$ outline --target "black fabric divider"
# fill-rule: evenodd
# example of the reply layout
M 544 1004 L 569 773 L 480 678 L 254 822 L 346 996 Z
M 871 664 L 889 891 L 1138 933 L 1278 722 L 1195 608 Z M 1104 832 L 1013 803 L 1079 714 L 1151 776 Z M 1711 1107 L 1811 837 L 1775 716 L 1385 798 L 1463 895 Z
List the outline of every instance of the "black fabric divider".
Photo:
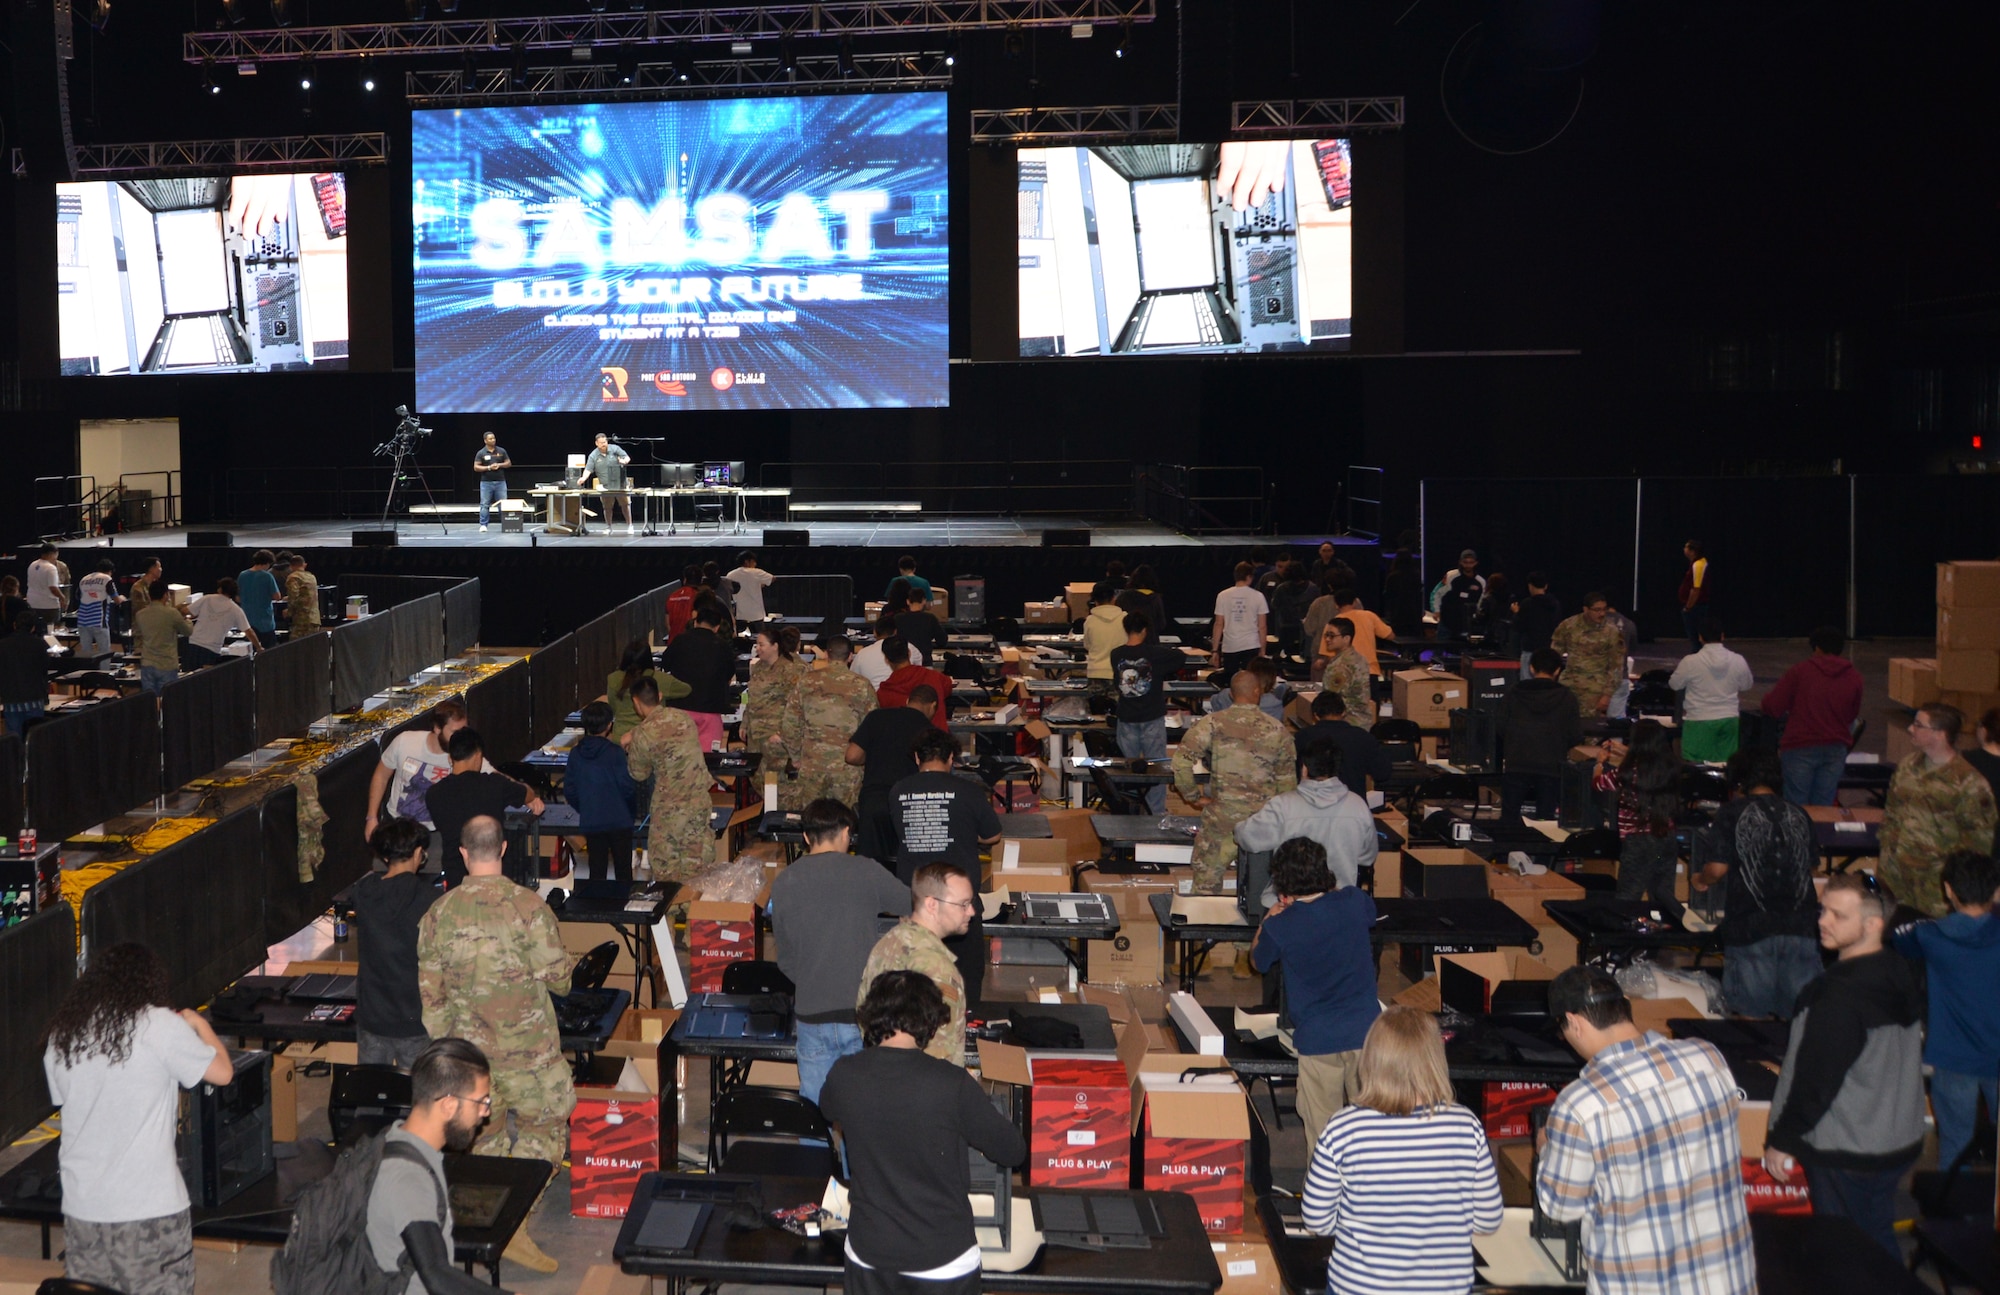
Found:
M 343 573 L 336 585 L 344 599 L 358 594 L 367 596 L 371 614 L 379 614 L 431 593 L 440 593 L 459 581 L 457 576 Z
M 0 835 L 11 839 L 18 836 L 24 821 L 26 749 L 22 739 L 12 735 L 0 735 Z
M 444 658 L 443 599 L 440 593 L 432 593 L 397 606 L 392 613 L 391 675 L 399 682 L 437 664 Z
M 1636 619 L 1643 635 L 1665 643 L 1685 638 L 1677 589 L 1687 566 L 1682 550 L 1688 539 L 1701 540 L 1711 562 L 1712 608 L 1727 634 L 1744 637 L 1802 637 L 1818 625 L 1846 625 L 1848 558 L 1845 544 L 1850 486 L 1845 477 L 1771 479 L 1648 477 L 1644 479 L 1639 544 L 1640 596 Z M 1982 552 L 1993 552 L 1990 539 Z
M 1936 562 L 1987 559 L 2000 554 L 2000 478 L 1990 474 L 1892 477 L 1860 476 L 1854 479 L 1857 632 L 1862 635 L 1933 636 L 1935 631 Z M 1816 517 L 1800 530 L 1821 536 L 1824 562 L 1845 563 L 1846 550 L 1835 552 L 1831 520 Z M 1775 581 L 1768 576 L 1757 584 L 1760 592 Z M 1759 573 L 1771 571 L 1759 560 Z
M 67 903 L 59 903 L 27 920 L 0 930 L 0 999 L 7 1007 L 0 1015 L 0 1145 L 9 1144 L 44 1120 L 54 1109 L 45 1081 L 41 1035 L 76 978 L 75 918 Z
M 1516 595 L 1526 597 L 1526 573 L 1539 569 L 1550 575 L 1551 589 L 1566 615 L 1576 610 L 1585 592 L 1602 591 L 1614 607 L 1630 611 L 1636 494 L 1633 479 L 1577 479 L 1493 480 L 1476 479 L 1427 479 L 1422 483 L 1426 594 L 1443 572 L 1455 566 L 1461 549 L 1473 548 L 1483 573 L 1506 572 Z M 1642 633 L 1663 628 L 1641 623 Z
M 479 580 L 475 578 L 455 584 L 444 592 L 444 656 L 450 658 L 459 657 L 476 645 L 480 640 L 481 586 Z
M 577 659 L 577 682 L 580 703 L 600 694 L 609 675 L 617 668 L 627 640 L 620 637 L 621 627 L 618 614 L 614 611 L 598 617 L 576 631 Z
M 765 593 L 766 610 L 796 620 L 819 621 L 831 616 L 843 618 L 861 613 L 854 597 L 853 577 L 846 575 L 823 574 L 815 575 L 781 575 L 776 575 Z
M 194 1007 L 265 959 L 265 885 L 260 805 L 250 805 L 100 882 L 85 893 L 82 917 L 86 956 L 125 941 L 147 944 L 168 966 L 171 999 L 176 1007 Z
M 179 788 L 250 752 L 257 745 L 254 712 L 255 667 L 249 659 L 238 659 L 185 674 L 164 689 L 160 696 L 160 721 L 164 758 L 163 787 Z
M 27 735 L 27 801 L 30 820 L 43 839 L 58 840 L 156 798 L 160 791 L 160 722 L 157 698 L 143 692 L 36 725 Z
M 317 775 L 320 803 L 328 821 L 323 836 L 324 859 L 318 876 L 337 879 L 328 896 L 370 869 L 374 858 L 363 834 L 368 790 L 382 751 L 372 742 L 347 753 L 326 765 Z
M 533 653 L 529 659 L 532 722 L 531 739 L 532 743 L 543 743 L 554 737 L 562 728 L 565 717 L 579 707 L 578 688 L 577 635 L 567 634 Z
M 645 613 L 644 596 L 629 601 L 615 609 L 611 614 L 617 625 L 617 640 L 621 646 L 634 640 L 647 636 L 649 627 Z
M 529 662 L 516 662 L 473 684 L 467 689 L 464 697 L 469 725 L 481 735 L 487 758 L 496 765 L 522 759 L 533 747 L 531 686 Z
M 361 839 L 362 805 L 378 751 L 369 744 L 334 761 L 319 776 L 321 803 L 330 816 L 324 839 L 326 856 L 310 884 L 298 881 L 297 788 L 288 785 L 264 799 L 261 825 L 263 870 L 266 888 L 263 934 L 267 945 L 284 940 L 328 909 L 334 895 L 367 873 L 373 857 Z
M 318 632 L 268 648 L 254 657 L 257 746 L 299 733 L 331 711 L 331 636 Z
M 345 622 L 332 629 L 333 679 L 332 704 L 334 711 L 350 711 L 397 681 L 392 673 L 394 646 L 394 622 L 391 614 L 374 614 L 358 620 Z

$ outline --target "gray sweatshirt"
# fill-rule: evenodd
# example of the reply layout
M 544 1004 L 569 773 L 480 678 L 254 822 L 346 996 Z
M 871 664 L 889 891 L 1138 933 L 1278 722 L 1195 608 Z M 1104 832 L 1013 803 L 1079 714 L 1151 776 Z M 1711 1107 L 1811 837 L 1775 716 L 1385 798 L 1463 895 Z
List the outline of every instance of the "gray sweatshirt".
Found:
M 1374 865 L 1378 849 L 1374 819 L 1364 801 L 1337 779 L 1302 781 L 1295 790 L 1279 794 L 1235 828 L 1235 839 L 1242 850 L 1254 852 L 1269 851 L 1296 836 L 1318 841 L 1326 850 L 1328 867 L 1340 887 L 1356 886 L 1359 868 Z
M 879 915 L 907 916 L 911 907 L 911 891 L 877 861 L 851 855 L 827 853 L 806 855 L 781 872 L 772 884 L 770 911 L 777 944 L 779 968 L 796 985 L 795 1014 L 806 1023 L 852 1023 L 863 970 L 880 934 Z

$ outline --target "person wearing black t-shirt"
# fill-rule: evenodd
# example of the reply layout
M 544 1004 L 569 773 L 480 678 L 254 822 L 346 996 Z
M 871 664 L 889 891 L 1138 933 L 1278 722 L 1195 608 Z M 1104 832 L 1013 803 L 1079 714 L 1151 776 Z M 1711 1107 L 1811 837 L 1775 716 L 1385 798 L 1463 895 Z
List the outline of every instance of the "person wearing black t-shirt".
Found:
M 924 662 L 935 662 L 938 648 L 942 646 L 945 637 L 940 620 L 929 611 L 926 595 L 913 587 L 907 586 L 907 607 L 895 616 L 896 634 L 921 652 Z
M 420 921 L 440 893 L 433 879 L 417 874 L 429 844 L 429 831 L 414 819 L 390 817 L 381 821 L 368 843 L 388 870 L 364 876 L 352 889 L 351 902 L 368 956 L 359 969 L 355 1018 L 358 1064 L 410 1067 L 430 1041 L 424 1026 L 418 981 L 417 952 Z
M 1386 782 L 1393 772 L 1393 765 L 1379 743 L 1369 731 L 1345 722 L 1346 706 L 1344 698 L 1336 691 L 1324 690 L 1314 698 L 1311 708 L 1315 723 L 1294 733 L 1295 752 L 1302 761 L 1309 748 L 1322 745 L 1331 746 L 1341 751 L 1339 778 L 1350 791 L 1366 799 L 1371 776 L 1378 784 Z
M 689 694 L 665 703 L 687 712 L 695 723 L 701 751 L 717 750 L 724 736 L 723 714 L 734 708 L 730 690 L 736 665 L 736 652 L 733 642 L 721 633 L 729 614 L 718 597 L 711 593 L 697 596 L 692 613 L 692 623 L 670 641 L 663 662 L 668 673 L 689 687 Z
M 1131 611 L 1122 620 L 1127 643 L 1112 650 L 1109 661 L 1116 694 L 1116 739 L 1121 756 L 1150 761 L 1165 761 L 1168 755 L 1164 720 L 1167 709 L 1166 684 L 1175 678 L 1185 663 L 1184 654 L 1158 644 L 1148 615 Z M 1158 782 L 1145 788 L 1145 800 L 1149 814 L 1164 814 L 1166 785 Z
M 897 875 L 907 885 L 919 869 L 931 863 L 945 863 L 967 876 L 977 893 L 981 875 L 980 849 L 999 840 L 1002 826 L 992 804 L 991 792 L 982 781 L 951 772 L 957 749 L 953 738 L 934 729 L 919 740 L 914 748 L 919 770 L 895 783 L 889 794 L 898 835 Z M 943 941 L 956 959 L 965 985 L 967 1004 L 980 1003 L 986 950 L 980 913 L 975 907 L 966 933 Z
M 524 806 L 539 816 L 545 805 L 526 785 L 498 773 L 482 771 L 484 756 L 480 735 L 468 726 L 458 729 L 448 741 L 447 752 L 452 761 L 452 773 L 432 786 L 425 799 L 443 845 L 443 867 L 447 889 L 459 885 L 467 874 L 460 848 L 460 832 L 473 817 L 487 816 L 504 823 L 507 809 Z
M 980 1257 L 969 1200 L 968 1147 L 1007 1169 L 1025 1162 L 1028 1148 L 1016 1124 L 1000 1114 L 979 1083 L 963 1068 L 923 1052 L 950 1016 L 937 984 L 917 971 L 894 970 L 877 975 L 857 1013 L 865 1050 L 836 1060 L 820 1093 L 820 1108 L 841 1130 L 850 1168 L 850 1211 L 843 1287 L 847 1295 L 977 1295 L 981 1288 Z
M 936 732 L 933 717 L 940 701 L 936 689 L 927 683 L 911 688 L 905 705 L 880 707 L 868 713 L 850 739 L 845 754 L 846 764 L 864 768 L 856 809 L 860 822 L 856 849 L 862 857 L 875 859 L 893 872 L 898 839 L 890 793 L 895 784 L 915 771 L 915 745 L 926 734 Z

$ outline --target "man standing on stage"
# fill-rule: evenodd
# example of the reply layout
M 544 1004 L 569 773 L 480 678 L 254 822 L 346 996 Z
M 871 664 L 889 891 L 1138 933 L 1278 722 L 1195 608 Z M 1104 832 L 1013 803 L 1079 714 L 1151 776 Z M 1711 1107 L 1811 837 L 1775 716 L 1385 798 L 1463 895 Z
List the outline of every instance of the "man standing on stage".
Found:
M 505 471 L 512 466 L 508 452 L 498 445 L 495 433 L 489 431 L 484 434 L 482 448 L 476 452 L 473 467 L 480 490 L 479 524 L 482 533 L 487 531 L 490 509 L 498 508 L 507 498 Z
M 628 528 L 628 535 L 633 533 L 630 488 L 627 467 L 631 461 L 628 453 L 611 442 L 606 434 L 600 432 L 595 439 L 595 447 L 586 459 L 584 478 L 586 482 L 593 482 L 600 493 L 607 532 L 612 525 L 614 511 L 622 511 Z

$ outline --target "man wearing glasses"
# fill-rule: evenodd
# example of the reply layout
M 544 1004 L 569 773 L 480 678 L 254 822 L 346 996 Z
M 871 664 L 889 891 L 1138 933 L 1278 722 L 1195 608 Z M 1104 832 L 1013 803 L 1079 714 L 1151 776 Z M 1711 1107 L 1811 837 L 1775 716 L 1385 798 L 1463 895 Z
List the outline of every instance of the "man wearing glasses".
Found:
M 409 1289 L 419 1295 L 435 1295 L 458 1284 L 455 1279 L 478 1283 L 452 1267 L 453 1237 L 443 1153 L 468 1151 L 493 1108 L 489 1064 L 479 1049 L 462 1039 L 444 1038 L 430 1043 L 417 1057 L 411 1073 L 412 1111 L 384 1135 L 382 1160 L 369 1197 L 366 1230 L 374 1260 L 385 1272 L 397 1271 L 407 1250 L 417 1272 Z
M 1990 784 L 1956 749 L 1964 718 L 1955 707 L 1935 703 L 1919 708 L 1907 731 L 1916 750 L 1899 764 L 1888 789 L 1880 835 L 1880 873 L 1903 901 L 1931 918 L 1944 917 L 1949 911 L 1940 882 L 1944 859 L 1956 850 L 1986 853 L 1995 838 L 1996 805 Z
M 945 1026 L 930 1039 L 924 1050 L 930 1055 L 963 1067 L 965 1062 L 966 989 L 956 961 L 943 941 L 964 934 L 980 907 L 969 877 L 951 863 L 937 862 L 919 868 L 911 881 L 912 913 L 876 943 L 862 972 L 857 1009 L 867 1000 L 869 988 L 882 972 L 897 970 L 919 971 L 938 985 L 950 1014 Z
M 1620 683 L 1625 680 L 1626 640 L 1618 625 L 1611 621 L 1609 604 L 1603 594 L 1594 592 L 1585 595 L 1583 610 L 1560 623 L 1552 636 L 1552 648 L 1567 658 L 1560 681 L 1575 694 L 1583 716 L 1605 716 Z

